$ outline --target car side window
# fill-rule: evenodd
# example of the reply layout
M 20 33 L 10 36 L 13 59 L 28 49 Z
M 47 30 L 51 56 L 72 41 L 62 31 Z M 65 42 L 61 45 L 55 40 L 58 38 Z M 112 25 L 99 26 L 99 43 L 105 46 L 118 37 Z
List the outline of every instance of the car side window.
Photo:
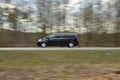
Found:
M 63 38 L 73 38 L 75 36 L 65 35 L 64 34 Z
M 61 37 L 57 35 L 53 38 L 59 38 Z
M 60 36 L 58 35 L 50 35 L 47 37 L 52 38 L 60 38 Z

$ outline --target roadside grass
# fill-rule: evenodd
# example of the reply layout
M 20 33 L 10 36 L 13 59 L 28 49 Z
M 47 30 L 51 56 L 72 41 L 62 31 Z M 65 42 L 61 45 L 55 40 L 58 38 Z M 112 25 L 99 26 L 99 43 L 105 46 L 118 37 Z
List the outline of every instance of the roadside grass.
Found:
M 66 50 L 60 51 L 55 50 L 51 51 L 34 51 L 28 50 L 30 51 L 24 50 L 26 51 L 0 51 L 0 80 L 120 80 L 120 50 L 104 50 L 106 51 L 100 50 L 102 51 L 96 50 L 89 50 L 85 51 L 81 50 L 76 51 L 76 50 L 71 51 Z
M 36 51 L 27 50 L 23 51 L 15 50 L 17 51 L 0 51 L 0 65 L 13 65 L 11 66 L 20 65 L 48 65 L 65 64 L 98 64 L 109 63 L 113 64 L 116 63 L 120 63 L 120 50 L 104 50 L 106 51 L 102 50 L 86 50 L 88 51 L 80 50 L 75 50 L 71 51 L 65 50 L 58 50 L 60 51 L 55 50 L 51 51 L 52 50 L 48 51 L 44 51 L 40 50 Z

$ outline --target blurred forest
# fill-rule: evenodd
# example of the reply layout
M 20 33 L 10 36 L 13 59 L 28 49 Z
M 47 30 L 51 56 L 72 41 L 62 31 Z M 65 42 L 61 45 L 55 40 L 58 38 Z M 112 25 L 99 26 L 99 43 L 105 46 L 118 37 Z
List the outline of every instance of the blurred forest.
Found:
M 75 32 L 79 34 L 79 40 L 80 46 L 89 47 L 93 46 L 108 47 L 120 47 L 120 0 L 78 0 L 75 2 L 72 0 L 22 0 L 0 0 L 0 47 L 32 47 L 37 46 L 36 43 L 38 39 L 50 34 L 58 32 Z

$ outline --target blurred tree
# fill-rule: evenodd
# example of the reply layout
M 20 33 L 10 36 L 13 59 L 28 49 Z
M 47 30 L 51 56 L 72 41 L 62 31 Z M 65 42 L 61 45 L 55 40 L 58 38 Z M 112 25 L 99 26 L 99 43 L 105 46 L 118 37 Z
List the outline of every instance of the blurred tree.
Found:
M 67 4 L 68 2 L 68 0 L 38 0 L 37 3 L 38 3 L 39 17 L 39 22 L 43 24 L 47 24 L 48 26 L 45 28 L 51 28 L 51 32 L 53 28 L 51 27 L 56 26 L 57 26 L 57 30 L 59 31 L 59 26 L 65 26 L 65 21 L 66 23 L 65 19 L 66 20 L 65 18 L 66 14 L 65 13 L 65 9 L 64 4 Z
M 117 11 L 117 15 L 116 18 L 117 16 L 116 27 L 116 32 L 120 32 L 120 0 L 117 0 L 115 4 L 115 6 Z
M 51 0 L 37 0 L 37 4 L 38 8 L 39 18 L 38 17 L 39 20 L 37 21 L 43 25 L 39 26 L 43 29 L 43 33 L 46 33 L 46 27 L 47 29 L 46 25 L 49 25 L 50 15 L 50 6 L 51 8 L 50 3 Z
M 92 34 L 91 35 L 92 31 L 92 27 L 93 28 L 92 24 L 93 16 L 94 13 L 92 7 L 93 9 L 93 5 L 91 5 L 87 6 L 84 10 L 83 16 L 84 18 L 84 26 L 86 29 L 85 42 L 88 47 L 91 43 L 90 41 L 93 41 L 91 40 L 92 36 L 91 38 Z
M 87 30 L 87 32 L 90 32 L 92 28 L 92 24 L 93 16 L 94 13 L 92 7 L 94 6 L 90 5 L 84 9 L 84 15 L 83 13 L 84 21 L 84 26 Z
M 117 16 L 116 20 L 115 33 L 115 44 L 116 46 L 120 46 L 120 0 L 117 0 L 115 4 L 115 6 L 117 11 L 117 15 L 116 18 Z
M 14 12 L 10 12 L 8 17 L 9 19 L 10 24 L 11 23 L 13 27 L 11 27 L 15 30 L 17 30 L 17 14 L 16 9 Z

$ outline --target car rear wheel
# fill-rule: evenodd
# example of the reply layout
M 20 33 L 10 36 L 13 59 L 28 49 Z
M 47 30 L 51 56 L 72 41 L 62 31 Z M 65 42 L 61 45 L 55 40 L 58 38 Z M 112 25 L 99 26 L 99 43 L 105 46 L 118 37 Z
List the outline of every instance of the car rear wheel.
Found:
M 42 43 L 41 46 L 42 47 L 44 48 L 48 45 L 46 43 Z
M 70 42 L 69 44 L 68 42 L 68 47 L 72 48 L 73 46 L 74 48 L 74 43 Z

